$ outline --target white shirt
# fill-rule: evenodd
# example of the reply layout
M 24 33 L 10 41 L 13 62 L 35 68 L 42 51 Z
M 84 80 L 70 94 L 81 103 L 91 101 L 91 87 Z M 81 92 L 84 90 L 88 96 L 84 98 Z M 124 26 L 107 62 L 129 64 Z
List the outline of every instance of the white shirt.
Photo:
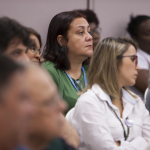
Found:
M 110 97 L 96 84 L 91 87 L 93 88 L 82 95 L 80 97 L 77 101 L 72 117 L 71 124 L 74 126 L 78 133 L 80 138 L 80 142 L 79 150 L 139 150 L 148 144 L 145 140 L 150 141 L 150 116 L 139 96 L 136 101 L 126 90 L 122 89 L 123 97 L 122 96 L 124 111 L 123 109 L 122 118 L 120 118 L 120 114 L 119 110 L 116 106 L 112 104 Z M 127 133 L 127 126 L 125 125 L 125 121 L 127 117 L 134 122 L 134 126 L 130 127 L 130 132 L 127 141 L 124 141 L 124 131 L 121 124 L 110 107 L 110 106 L 115 109 L 115 111 L 121 120 Z M 121 141 L 121 145 L 118 147 L 114 141 Z
M 140 49 L 138 49 L 137 52 L 138 60 L 138 64 L 140 68 L 141 69 L 145 70 L 149 70 L 150 73 L 150 55 Z

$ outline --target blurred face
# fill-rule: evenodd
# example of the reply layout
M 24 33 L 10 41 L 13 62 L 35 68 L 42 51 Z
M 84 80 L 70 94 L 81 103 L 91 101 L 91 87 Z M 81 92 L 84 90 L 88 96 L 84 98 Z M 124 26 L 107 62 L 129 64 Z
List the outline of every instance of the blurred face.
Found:
M 60 129 L 63 124 L 63 121 L 61 117 L 62 112 L 66 109 L 66 104 L 62 100 L 59 95 L 57 90 L 56 86 L 45 72 L 44 72 L 40 70 L 36 70 L 37 73 L 38 71 L 38 75 L 36 77 L 35 75 L 35 71 L 32 71 L 28 73 L 28 82 L 30 82 L 30 88 L 29 88 L 31 93 L 32 99 L 33 102 L 36 107 L 36 113 L 34 117 L 31 122 L 31 130 L 30 135 L 34 135 L 35 137 L 39 137 L 39 136 L 47 140 L 50 140 L 56 137 L 60 134 Z
M 93 38 L 93 50 L 95 48 L 98 43 L 100 39 L 100 35 L 101 29 L 98 27 L 97 27 L 96 23 L 93 22 L 88 25 L 90 25 L 91 33 L 91 34 Z
M 33 109 L 31 103 L 29 96 L 28 90 L 28 86 L 26 83 L 23 73 L 17 72 L 12 77 L 10 82 L 7 87 L 6 86 L 1 95 L 0 111 L 0 115 L 1 121 L 0 119 L 1 131 L 1 136 L 3 136 L 3 140 L 7 143 L 4 144 L 9 147 L 13 146 L 12 147 L 16 144 L 20 143 L 20 141 L 23 137 L 27 131 L 28 129 L 29 122 L 31 118 Z
M 77 56 L 77 57 L 82 59 L 83 61 L 89 57 L 93 54 L 93 47 L 92 36 L 90 34 L 90 28 L 88 22 L 83 18 L 78 18 L 74 19 L 70 25 L 70 28 L 68 32 L 68 40 L 67 44 L 68 48 L 68 57 L 73 57 Z
M 4 55 L 5 55 L 15 60 L 15 61 L 19 61 L 20 63 L 20 61 L 29 62 L 29 60 L 26 53 L 27 53 L 27 49 L 28 49 L 27 47 L 23 45 L 23 43 L 19 41 L 19 40 L 15 38 L 16 39 L 14 39 L 10 42 L 8 47 L 4 53 Z
M 33 47 L 29 49 L 27 53 L 27 55 L 30 61 L 34 62 L 35 63 L 39 64 L 40 56 L 40 44 L 38 39 L 35 35 L 31 34 L 30 37 L 31 40 L 34 41 L 34 45 L 30 47 Z
M 138 38 L 137 36 L 136 40 L 138 43 L 140 48 L 144 51 L 145 51 L 150 54 L 150 19 L 149 19 L 145 21 L 140 24 L 138 30 Z
M 128 49 L 123 55 L 124 56 L 130 56 L 128 57 L 122 57 L 122 62 L 119 66 L 118 68 L 119 72 L 119 84 L 121 89 L 124 86 L 133 86 L 135 84 L 137 77 L 139 69 L 140 69 L 138 65 L 136 65 L 136 57 L 135 57 L 132 55 L 136 55 L 136 50 L 131 44 Z

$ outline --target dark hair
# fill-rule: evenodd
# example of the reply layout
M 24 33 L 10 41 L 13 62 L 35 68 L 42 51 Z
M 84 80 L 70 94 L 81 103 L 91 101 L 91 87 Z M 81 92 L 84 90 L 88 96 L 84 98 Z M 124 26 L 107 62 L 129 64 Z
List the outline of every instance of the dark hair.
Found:
M 77 11 L 82 14 L 86 16 L 88 23 L 92 23 L 92 22 L 96 23 L 97 27 L 99 25 L 99 21 L 97 17 L 97 16 L 94 11 L 87 9 L 84 10 L 80 9 L 78 10 L 74 10 Z
M 70 65 L 69 58 L 68 60 L 67 52 L 61 51 L 61 47 L 58 42 L 57 40 L 57 36 L 60 35 L 61 35 L 68 41 L 67 35 L 71 22 L 76 18 L 85 18 L 86 20 L 86 17 L 80 13 L 75 11 L 67 11 L 69 12 L 64 12 L 60 13 L 53 17 L 49 25 L 49 27 L 47 35 L 47 40 L 44 49 L 44 54 L 43 56 L 45 60 L 48 60 L 53 62 L 57 65 L 55 66 L 57 69 L 64 70 L 69 70 L 71 66 Z M 83 63 L 84 64 L 88 63 L 87 62 L 86 59 Z
M 38 39 L 40 44 L 40 49 L 42 47 L 42 43 L 40 34 L 38 32 L 31 28 L 27 28 L 27 29 L 29 32 L 29 34 L 31 34 L 35 35 Z
M 127 30 L 128 32 L 132 38 L 137 37 L 138 37 L 138 29 L 140 24 L 145 21 L 149 19 L 150 19 L 150 17 L 145 15 L 139 15 L 135 17 L 134 18 L 131 14 L 130 18 L 130 22 L 128 23 Z
M 9 44 L 12 40 L 16 38 L 20 40 L 18 42 L 22 42 L 24 45 L 28 47 L 30 45 L 29 34 L 29 33 L 25 27 L 20 24 L 16 21 L 7 17 L 4 17 L 0 18 L 0 52 L 1 54 L 4 53 L 9 45 Z M 15 43 L 17 44 L 19 43 Z
M 23 72 L 25 69 L 26 68 L 22 65 L 9 58 L 5 56 L 1 55 L 0 58 L 0 95 L 1 95 L 3 90 L 9 83 L 13 74 L 16 72 Z

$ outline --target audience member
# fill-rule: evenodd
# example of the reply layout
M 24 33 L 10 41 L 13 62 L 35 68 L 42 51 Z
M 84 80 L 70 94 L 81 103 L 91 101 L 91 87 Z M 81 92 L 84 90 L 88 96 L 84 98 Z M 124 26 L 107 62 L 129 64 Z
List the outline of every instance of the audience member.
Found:
M 29 56 L 30 61 L 34 62 L 35 63 L 39 64 L 41 54 L 43 53 L 41 51 L 42 43 L 40 34 L 35 31 L 35 30 L 31 28 L 27 28 L 30 34 L 30 37 L 31 43 L 27 53 L 28 58 Z
M 1 18 L 0 19 L 0 54 L 3 54 L 8 56 L 9 57 L 19 61 L 29 61 L 29 60 L 26 54 L 28 49 L 29 44 L 30 46 L 29 33 L 25 27 L 20 24 L 16 21 L 7 17 L 3 17 Z
M 33 66 L 30 63 L 30 66 L 26 72 L 26 77 L 28 81 L 30 84 L 29 89 L 31 97 L 33 103 L 36 107 L 36 113 L 33 118 L 31 122 L 30 132 L 29 133 L 26 141 L 25 144 L 26 145 L 33 150 L 42 150 L 46 149 L 47 146 L 49 142 L 50 142 L 55 138 L 57 138 L 60 134 L 61 130 L 61 126 L 63 126 L 64 122 L 64 121 L 61 116 L 63 111 L 66 109 L 66 105 L 62 99 L 60 97 L 57 91 L 56 85 L 53 82 L 49 75 L 44 71 L 41 68 Z M 36 71 L 36 75 L 35 77 L 35 73 Z
M 150 16 L 142 15 L 140 15 L 135 17 L 131 16 L 131 19 L 128 25 L 127 30 L 132 38 L 138 43 L 138 48 L 137 55 L 139 59 L 138 58 L 138 63 L 141 70 L 139 72 L 136 83 L 135 85 L 138 90 L 142 92 L 143 95 L 145 91 L 148 86 L 148 80 L 150 73 Z
M 90 34 L 90 28 L 88 23 L 84 16 L 80 13 L 75 11 L 71 11 L 69 12 L 64 12 L 60 13 L 55 16 L 54 16 L 49 25 L 48 33 L 47 35 L 47 39 L 44 51 L 44 57 L 46 61 L 43 65 L 46 70 L 50 73 L 53 78 L 59 89 L 59 91 L 64 100 L 66 100 L 69 106 L 68 110 L 72 108 L 75 104 L 78 97 L 77 92 L 81 92 L 83 88 L 87 86 L 87 75 L 86 77 L 87 70 L 87 66 L 85 66 L 89 61 L 88 62 L 88 57 L 90 57 L 93 53 L 92 41 L 92 37 Z
M 85 15 L 90 27 L 92 38 L 93 36 L 93 51 L 100 40 L 101 28 L 99 26 L 99 21 L 97 16 L 94 11 L 87 9 L 85 10 L 75 10 L 83 14 L 84 15 Z
M 31 45 L 31 49 L 29 46 L 29 49 L 27 53 L 27 57 L 28 56 L 30 61 L 33 62 L 38 62 L 36 63 L 40 64 L 39 59 L 40 61 L 40 49 L 42 45 L 41 38 L 40 36 L 34 29 L 28 28 L 28 31 L 34 36 L 30 36 L 30 37 L 32 41 Z M 61 116 L 63 121 L 64 121 L 64 125 L 59 128 L 61 128 L 60 137 L 62 138 L 69 144 L 76 148 L 78 147 L 79 143 L 79 139 L 76 131 L 75 130 L 69 123 L 65 118 L 63 115 Z M 53 141 L 52 146 L 50 144 L 49 147 L 55 148 L 53 149 L 57 148 L 57 145 L 56 145 L 59 140 L 59 144 L 64 143 L 62 142 L 63 140 L 60 141 L 60 139 L 57 139 Z M 37 50 L 37 54 L 36 52 Z M 31 51 L 33 52 L 30 52 Z M 37 60 L 39 61 L 36 61 Z
M 84 94 L 80 96 L 75 106 L 71 122 L 78 132 L 80 137 L 81 144 L 80 145 L 79 150 L 95 150 L 99 149 L 104 150 L 141 150 L 143 146 L 146 146 L 150 140 L 150 119 L 149 114 L 140 98 L 136 95 L 128 90 L 125 86 L 130 86 L 134 85 L 140 68 L 137 64 L 137 50 L 136 46 L 134 42 L 128 39 L 114 38 L 106 38 L 100 43 L 99 43 L 94 51 L 90 64 L 88 74 L 88 85 L 87 89 Z
M 28 86 L 26 81 L 24 77 L 24 73 L 25 69 L 23 66 L 4 56 L 0 56 L 0 149 L 3 150 L 11 150 L 17 146 L 21 141 L 24 137 L 24 133 L 28 131 L 28 124 L 31 118 L 33 112 L 33 108 L 31 104 L 29 95 Z

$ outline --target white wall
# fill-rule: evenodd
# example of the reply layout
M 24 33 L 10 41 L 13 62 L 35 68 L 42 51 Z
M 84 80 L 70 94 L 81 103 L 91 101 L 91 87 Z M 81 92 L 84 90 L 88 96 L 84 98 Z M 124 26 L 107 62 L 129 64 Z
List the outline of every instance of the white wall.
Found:
M 84 9 L 87 7 L 86 0 L 0 0 L 0 16 L 7 16 L 15 19 L 26 26 L 31 27 L 38 31 L 41 35 L 42 36 L 43 44 L 45 44 L 48 27 L 49 23 L 53 16 L 60 12 L 65 11 L 77 9 Z M 90 8 L 95 10 L 100 21 L 100 25 L 102 28 L 102 35 L 101 39 L 106 38 L 104 37 L 112 36 L 116 37 L 120 36 L 124 37 L 126 35 L 126 31 L 125 30 L 126 26 L 129 21 L 129 17 L 132 12 L 135 15 L 139 14 L 143 14 L 150 15 L 150 0 L 91 0 L 90 3 Z
M 86 9 L 86 0 L 0 0 L 0 17 L 3 16 L 7 16 L 15 19 L 24 25 L 33 28 L 40 33 L 42 37 L 43 45 L 45 44 L 49 23 L 53 16 L 60 12 L 64 11 L 68 11 L 76 9 Z
M 115 37 L 119 37 L 117 36 L 123 37 L 127 35 L 126 29 L 127 25 L 130 20 L 130 17 L 128 17 L 132 14 L 136 15 L 134 16 L 141 14 L 150 15 L 150 0 L 90 0 L 92 1 L 91 4 L 91 8 L 93 8 L 97 14 L 100 21 L 100 25 L 102 29 L 102 34 L 101 39 L 112 36 Z M 92 4 L 95 4 L 94 7 Z

